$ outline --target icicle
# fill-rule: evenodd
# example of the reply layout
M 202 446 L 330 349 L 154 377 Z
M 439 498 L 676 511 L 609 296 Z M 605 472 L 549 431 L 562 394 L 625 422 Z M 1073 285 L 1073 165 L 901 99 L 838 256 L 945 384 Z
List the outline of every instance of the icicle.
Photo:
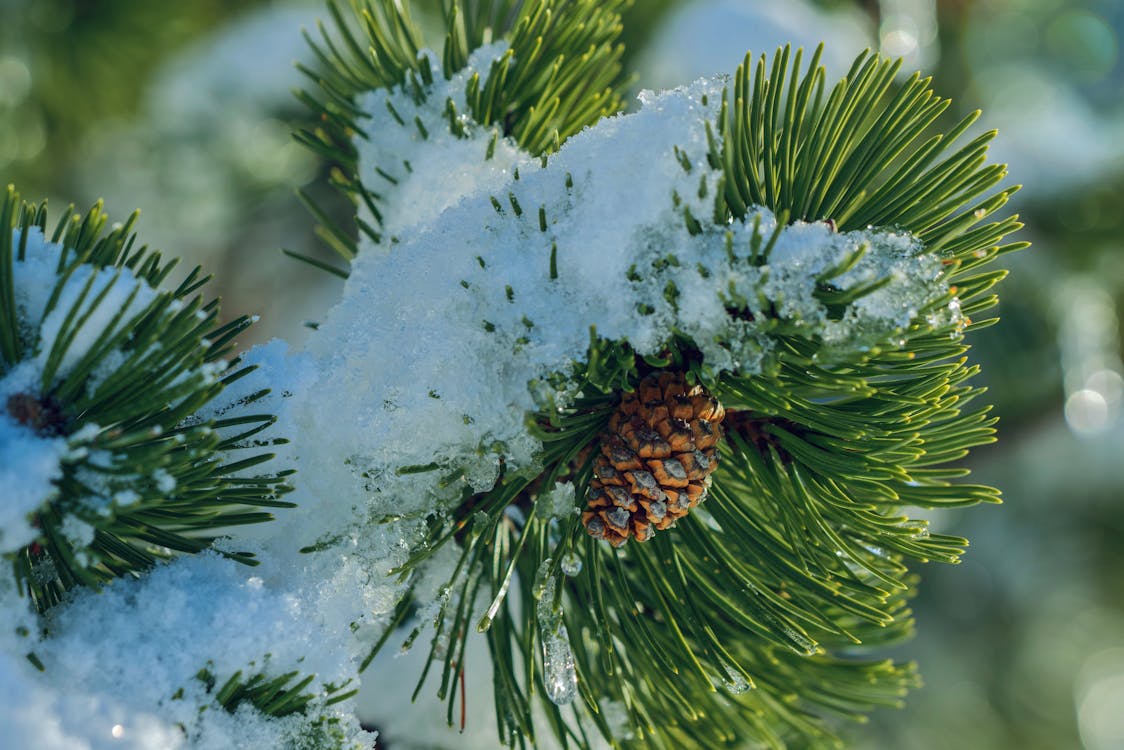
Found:
M 567 631 L 564 625 L 560 625 L 555 632 L 542 631 L 543 651 L 543 682 L 548 696 L 553 703 L 560 706 L 569 704 L 574 700 L 577 690 L 577 679 L 574 658 L 570 645 Z
M 562 622 L 561 609 L 554 606 L 556 578 L 547 578 L 536 607 L 543 652 L 543 685 L 547 695 L 553 703 L 560 706 L 570 704 L 577 695 L 577 679 L 574 656 L 571 648 L 567 630 Z M 544 568 L 549 568 L 549 561 L 544 561 L 544 565 L 540 569 L 540 575 Z

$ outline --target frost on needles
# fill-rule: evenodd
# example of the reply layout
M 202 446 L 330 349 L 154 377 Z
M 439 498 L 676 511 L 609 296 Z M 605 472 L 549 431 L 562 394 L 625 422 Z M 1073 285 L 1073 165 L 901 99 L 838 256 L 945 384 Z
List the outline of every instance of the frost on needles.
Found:
M 1018 225 L 1014 217 L 984 224 L 1014 190 L 994 190 L 1006 171 L 983 160 L 992 133 L 956 145 L 976 115 L 925 141 L 927 129 L 947 107 L 918 75 L 896 83 L 897 63 L 863 55 L 837 86 L 825 87 L 817 51 L 807 69 L 788 49 L 745 63 L 734 75 L 659 94 L 642 93 L 638 113 L 611 116 L 544 149 L 521 144 L 518 108 L 474 120 L 467 93 L 489 84 L 500 61 L 521 61 L 502 40 L 464 56 L 464 67 L 437 66 L 438 54 L 422 50 L 342 113 L 354 127 L 354 153 L 343 181 L 358 206 L 358 239 L 341 254 L 350 261 L 346 291 L 309 346 L 320 374 L 312 433 L 346 435 L 334 448 L 325 440 L 320 474 L 362 484 L 370 520 L 419 532 L 399 573 L 408 588 L 391 621 L 409 646 L 432 626 L 431 650 L 418 686 L 435 673 L 453 723 L 459 664 L 477 629 L 493 653 L 497 724 L 504 743 L 543 742 L 542 725 L 584 747 L 590 725 L 610 741 L 672 747 L 685 740 L 779 746 L 799 738 L 829 741 L 833 716 L 860 716 L 878 705 L 894 705 L 917 679 L 910 666 L 871 658 L 876 649 L 909 635 L 907 559 L 955 561 L 967 541 L 934 533 L 902 510 L 995 501 L 992 488 L 957 483 L 967 472 L 947 465 L 994 435 L 987 407 L 974 407 L 963 338 L 995 300 L 986 293 L 1004 274 L 976 269 L 1022 244 L 1000 244 Z M 613 552 L 583 516 L 596 454 L 610 455 L 636 493 L 669 490 L 616 460 L 604 427 L 624 396 L 660 372 L 683 373 L 692 387 L 726 407 L 725 439 L 706 503 L 648 545 L 631 543 Z M 649 521 L 664 512 L 652 493 Z
M 442 204 L 451 191 L 453 204 L 424 223 L 387 214 L 386 225 L 402 226 L 392 247 L 362 243 L 341 301 L 328 315 L 310 346 L 323 360 L 323 386 L 335 395 L 317 405 L 318 435 L 348 426 L 350 470 L 377 476 L 388 515 L 428 510 L 443 495 L 459 498 L 460 485 L 444 478 L 459 471 L 476 491 L 491 489 L 503 464 L 509 472 L 534 467 L 543 449 L 525 417 L 545 408 L 565 409 L 578 392 L 569 372 L 588 357 L 591 335 L 628 344 L 638 357 L 658 357 L 676 334 L 691 341 L 711 378 L 729 370 L 745 377 L 775 370 L 777 341 L 796 336 L 817 346 L 822 362 L 845 361 L 903 334 L 925 311 L 934 326 L 963 325 L 963 318 L 949 308 L 949 283 L 941 261 L 905 230 L 872 229 L 841 232 L 824 221 L 779 224 L 771 211 L 758 206 L 744 219 L 689 232 L 683 213 L 710 217 L 721 170 L 708 166 L 706 123 L 717 118 L 722 82 L 700 82 L 682 90 L 642 96 L 641 112 L 610 118 L 569 140 L 546 164 L 525 154 L 498 171 L 482 153 L 487 137 L 436 138 L 432 148 L 445 157 L 419 162 L 404 184 L 415 195 L 434 196 L 417 209 L 417 200 L 402 201 L 407 215 Z M 399 128 L 382 106 L 373 108 L 369 128 L 393 141 Z M 847 305 L 833 302 L 850 290 L 870 288 Z M 431 142 L 415 133 L 412 148 L 425 153 Z M 360 148 L 359 170 L 376 171 Z M 426 99 L 439 118 L 442 96 Z M 397 188 L 390 189 L 388 205 L 398 207 Z M 430 465 L 432 472 L 400 471 Z M 483 184 L 465 195 L 464 184 Z M 828 281 L 840 292 L 825 292 Z
M 85 215 L 66 215 L 49 234 L 45 206 L 23 205 L 11 188 L 0 199 L 0 475 L 0 548 L 11 574 L 0 577 L 0 601 L 6 618 L 0 636 L 1 735 L 14 747 L 361 747 L 366 736 L 352 715 L 329 707 L 353 694 L 354 670 L 348 649 L 321 648 L 329 634 L 349 627 L 353 617 L 336 623 L 318 607 L 317 593 L 303 594 L 296 578 L 278 589 L 249 573 L 255 561 L 250 540 L 232 541 L 238 528 L 271 520 L 265 508 L 286 509 L 289 470 L 270 464 L 284 437 L 270 432 L 276 419 L 261 409 L 271 390 L 254 377 L 254 366 L 229 358 L 232 339 L 252 322 L 244 317 L 220 325 L 217 305 L 195 293 L 206 281 L 196 268 L 175 288 L 162 287 L 173 265 L 134 241 L 134 218 L 111 227 L 98 205 Z M 180 562 L 152 568 L 181 554 Z
M 433 702 L 402 709 L 414 683 L 438 693 L 451 726 L 461 710 L 479 741 L 525 747 L 778 747 L 832 742 L 840 722 L 901 701 L 916 672 L 877 654 L 910 634 L 910 561 L 956 561 L 967 541 L 933 532 L 906 511 L 995 501 L 997 490 L 967 483 L 955 463 L 994 434 L 963 343 L 996 300 L 989 290 L 1004 274 L 980 267 L 1022 244 L 1002 244 L 1017 220 L 984 221 L 1007 202 L 1003 167 L 985 163 L 990 133 L 959 144 L 974 115 L 933 136 L 946 105 L 919 76 L 899 79 L 897 63 L 864 54 L 836 86 L 790 49 L 674 91 L 641 94 L 636 111 L 621 115 L 620 2 L 444 3 L 445 47 L 427 51 L 404 3 L 360 3 L 357 28 L 331 3 L 336 29 L 321 33 L 319 91 L 300 95 L 320 114 L 317 128 L 299 137 L 336 166 L 332 176 L 355 207 L 354 225 L 321 227 L 347 264 L 345 293 L 302 352 L 276 341 L 231 359 L 231 340 L 249 321 L 221 325 L 196 276 L 165 291 L 166 263 L 132 244 L 131 223 L 106 231 L 100 208 L 47 234 L 44 210 L 7 199 L 1 244 L 0 479 L 17 494 L 0 508 L 0 552 L 16 566 L 0 595 L 17 622 L 0 634 L 1 724 L 43 746 L 186 747 L 358 747 L 371 742 L 356 720 L 353 688 L 365 682 L 390 740 L 461 747 L 464 735 L 432 738 Z M 416 674 L 386 656 L 400 645 L 424 655 Z M 486 649 L 491 673 L 465 672 Z

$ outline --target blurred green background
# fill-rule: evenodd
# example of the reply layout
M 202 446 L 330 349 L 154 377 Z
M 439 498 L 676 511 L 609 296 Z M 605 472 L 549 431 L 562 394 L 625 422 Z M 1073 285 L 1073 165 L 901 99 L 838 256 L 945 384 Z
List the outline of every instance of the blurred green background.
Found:
M 972 549 L 960 567 L 926 567 L 918 600 L 918 637 L 895 656 L 919 660 L 926 682 L 901 712 L 883 711 L 854 733 L 856 748 L 1114 750 L 1124 748 L 1124 435 L 1120 313 L 1124 293 L 1124 3 L 1119 0 L 801 0 L 637 0 L 627 24 L 630 61 L 644 87 L 665 87 L 734 68 L 748 48 L 760 53 L 788 41 L 808 47 L 825 40 L 829 72 L 836 75 L 867 45 L 906 59 L 906 67 L 933 74 L 937 91 L 954 99 L 953 115 L 984 109 L 981 127 L 1001 129 L 993 156 L 1011 164 L 1011 181 L 1026 185 L 1014 202 L 1035 247 L 1010 259 L 1011 276 L 1001 290 L 1003 324 L 979 333 L 973 351 L 1001 418 L 1001 442 L 973 455 L 977 479 L 1003 488 L 1006 505 L 940 514 L 935 527 L 972 538 Z M 142 208 L 141 232 L 148 242 L 216 273 L 228 315 L 251 312 L 264 316 L 248 343 L 278 336 L 297 342 L 340 292 L 338 281 L 282 256 L 279 248 L 326 257 L 293 190 L 324 191 L 321 167 L 288 136 L 304 115 L 290 91 L 303 84 L 292 63 L 308 57 L 299 30 L 315 28 L 320 2 L 95 0 L 0 0 L 0 184 L 15 183 L 27 199 L 49 198 L 57 213 L 71 200 L 82 209 L 100 197 L 117 218 Z

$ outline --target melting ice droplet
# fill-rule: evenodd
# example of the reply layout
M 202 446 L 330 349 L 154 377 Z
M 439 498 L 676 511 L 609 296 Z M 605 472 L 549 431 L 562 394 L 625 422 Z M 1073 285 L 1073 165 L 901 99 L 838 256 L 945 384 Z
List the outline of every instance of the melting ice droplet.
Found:
M 552 600 L 554 588 L 554 579 L 552 576 L 552 568 L 553 562 L 552 558 L 546 557 L 542 562 L 536 572 L 536 576 L 532 588 L 532 594 L 536 600 L 543 600 L 545 594 Z M 539 618 L 543 616 L 541 603 L 538 608 Z
M 541 635 L 543 647 L 543 680 L 546 693 L 552 702 L 561 706 L 571 703 L 575 699 L 577 688 L 577 680 L 574 657 L 570 644 L 566 627 L 560 624 L 557 629 L 552 631 L 544 628 Z
M 560 565 L 561 569 L 564 574 L 569 577 L 577 576 L 581 572 L 583 565 L 581 558 L 573 552 L 569 552 L 561 558 Z
M 571 648 L 567 630 L 562 621 L 562 609 L 554 607 L 554 596 L 557 583 L 555 577 L 549 577 L 546 581 L 541 597 L 537 603 L 536 610 L 543 650 L 543 685 L 549 699 L 554 703 L 561 706 L 571 703 L 575 698 L 577 690 L 577 679 L 574 656 Z

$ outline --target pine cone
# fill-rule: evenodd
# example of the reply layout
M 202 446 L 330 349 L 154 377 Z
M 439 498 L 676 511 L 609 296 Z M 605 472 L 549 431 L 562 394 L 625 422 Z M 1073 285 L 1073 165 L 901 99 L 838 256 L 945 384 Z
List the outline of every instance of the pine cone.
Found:
M 581 518 L 589 534 L 619 547 L 631 536 L 645 542 L 658 530 L 666 529 L 704 498 L 710 485 L 710 476 L 719 461 L 715 446 L 722 435 L 720 424 L 725 412 L 720 403 L 700 386 L 689 387 L 681 373 L 664 372 L 647 376 L 639 384 L 635 392 L 625 395 L 600 439 L 600 452 L 595 460 L 587 506 Z

